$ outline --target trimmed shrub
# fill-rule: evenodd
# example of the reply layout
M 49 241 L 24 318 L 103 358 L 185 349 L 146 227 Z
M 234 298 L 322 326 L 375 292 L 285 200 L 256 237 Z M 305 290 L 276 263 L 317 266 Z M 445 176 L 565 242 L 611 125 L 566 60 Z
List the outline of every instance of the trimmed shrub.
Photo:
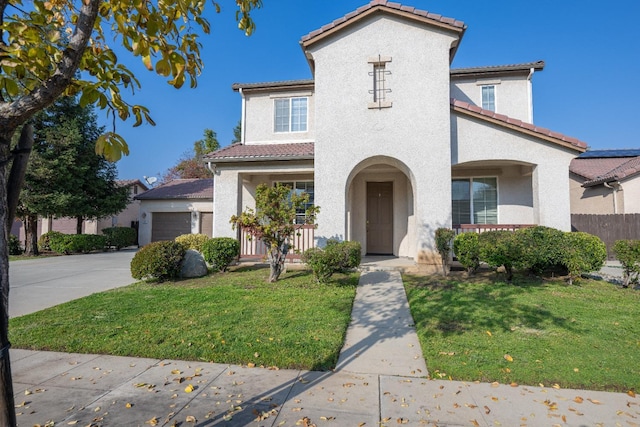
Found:
M 341 242 L 331 239 L 326 243 L 325 251 L 336 252 L 331 254 L 331 258 L 335 258 L 336 266 L 336 271 L 343 272 L 357 268 L 360 264 L 361 260 L 361 246 L 360 242 L 354 241 L 345 241 Z
M 158 242 L 153 242 L 141 248 L 134 256 L 130 264 L 132 277 L 139 280 L 155 279 L 153 280 L 163 281 L 175 278 L 179 276 L 181 269 L 181 264 L 186 252 L 184 246 L 174 241 L 160 241 Z
M 441 257 L 443 269 L 443 273 L 445 276 L 449 274 L 449 269 L 451 256 L 452 242 L 455 237 L 455 231 L 451 229 L 445 228 L 437 228 L 435 234 L 435 238 L 436 248 Z
M 563 266 L 564 249 L 564 232 L 556 229 L 544 226 L 536 226 L 517 230 L 515 233 L 520 241 L 522 252 L 522 267 L 527 268 L 534 273 L 538 274 L 546 270 L 559 266 Z
M 51 245 L 51 241 L 54 240 L 63 238 L 64 234 L 60 232 L 54 231 L 50 231 L 41 235 L 38 241 L 38 249 L 41 251 L 52 251 Z
M 212 266 L 215 271 L 226 271 L 229 266 L 240 254 L 240 243 L 235 239 L 226 237 L 210 238 L 201 245 L 201 252 L 206 262 Z
M 562 264 L 567 268 L 569 275 L 569 284 L 573 283 L 574 278 L 578 278 L 582 275 L 580 274 L 599 270 L 603 266 L 607 256 L 606 246 L 599 237 L 583 232 L 566 232 L 564 235 L 564 250 Z
M 613 250 L 616 257 L 623 267 L 623 286 L 628 287 L 632 284 L 637 285 L 640 281 L 640 240 L 618 240 L 614 243 Z
M 20 255 L 24 252 L 22 248 L 18 237 L 10 233 L 8 243 L 8 247 L 9 255 Z
M 511 281 L 513 277 L 513 272 L 514 268 L 521 268 L 524 263 L 522 256 L 522 246 L 520 236 L 516 233 L 504 230 L 498 230 L 484 232 L 479 235 L 479 257 L 481 261 L 486 263 L 493 268 L 504 267 L 507 277 L 507 281 Z
M 106 239 L 105 247 L 115 247 L 115 249 L 119 251 L 121 248 L 131 246 L 135 244 L 136 239 L 137 235 L 137 231 L 133 228 L 129 227 L 112 227 L 101 230 Z
M 330 259 L 323 249 L 316 247 L 309 249 L 303 253 L 302 260 L 312 271 L 317 281 L 321 283 L 327 283 L 334 272 L 334 264 Z
M 175 241 L 179 243 L 184 245 L 186 249 L 193 249 L 197 251 L 202 253 L 204 244 L 212 238 L 204 234 L 184 234 L 175 238 Z
M 360 265 L 361 257 L 361 243 L 352 241 L 339 242 L 335 240 L 329 240 L 325 248 L 311 248 L 304 252 L 302 256 L 302 261 L 310 267 L 317 281 L 321 283 L 327 283 L 333 274 L 337 272 L 344 272 L 356 268 Z
M 459 233 L 454 239 L 453 244 L 454 252 L 458 260 L 469 274 L 474 274 L 480 266 L 479 236 L 476 232 Z
M 60 254 L 85 253 L 97 250 L 104 250 L 106 240 L 105 236 L 100 235 L 82 234 L 77 235 L 62 234 L 56 235 L 49 239 L 49 246 L 52 251 Z

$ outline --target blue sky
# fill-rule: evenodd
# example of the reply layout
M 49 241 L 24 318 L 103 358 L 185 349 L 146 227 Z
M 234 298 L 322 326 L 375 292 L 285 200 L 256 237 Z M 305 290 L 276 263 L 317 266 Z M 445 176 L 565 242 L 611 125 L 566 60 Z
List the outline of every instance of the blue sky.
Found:
M 640 148 L 640 111 L 637 104 L 640 99 L 640 25 L 635 21 L 640 12 L 640 3 L 636 0 L 583 1 L 541 0 L 531 2 L 508 0 L 404 0 L 403 4 L 461 20 L 468 27 L 453 63 L 453 68 L 521 63 L 544 60 L 547 67 L 533 77 L 534 124 L 583 140 L 593 149 Z M 202 137 L 205 127 L 215 130 L 222 146 L 229 145 L 241 112 L 240 95 L 231 89 L 231 84 L 312 78 L 311 73 L 298 42 L 302 36 L 366 4 L 368 0 L 264 0 L 264 7 L 253 14 L 258 28 L 250 38 L 235 28 L 233 1 L 221 0 L 223 13 L 211 16 L 212 33 L 202 38 L 205 66 L 196 89 L 174 89 L 161 78 L 127 59 L 144 86 L 128 101 L 148 106 L 157 125 L 132 128 L 131 122 L 119 122 L 116 129 L 128 141 L 131 154 L 118 162 L 119 179 L 142 179 L 143 175 L 159 176 L 169 168 Z

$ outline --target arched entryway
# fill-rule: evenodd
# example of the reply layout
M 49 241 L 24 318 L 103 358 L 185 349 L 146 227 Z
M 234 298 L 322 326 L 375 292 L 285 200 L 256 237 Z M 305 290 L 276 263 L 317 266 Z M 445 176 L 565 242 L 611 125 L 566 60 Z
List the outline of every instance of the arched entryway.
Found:
M 386 156 L 375 156 L 360 162 L 351 172 L 346 184 L 346 207 L 347 239 L 361 242 L 364 254 L 389 255 L 414 258 L 417 246 L 414 206 L 416 201 L 414 180 L 411 171 L 402 161 Z

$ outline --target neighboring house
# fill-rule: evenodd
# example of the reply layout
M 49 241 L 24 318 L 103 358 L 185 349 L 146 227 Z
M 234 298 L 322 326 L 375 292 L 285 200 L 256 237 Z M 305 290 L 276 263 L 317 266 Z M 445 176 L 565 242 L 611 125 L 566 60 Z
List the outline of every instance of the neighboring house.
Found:
M 82 229 L 82 233 L 87 234 L 101 234 L 101 231 L 105 228 L 116 226 L 137 228 L 140 201 L 133 200 L 135 196 L 148 190 L 148 187 L 139 180 L 118 180 L 117 185 L 130 188 L 130 201 L 126 208 L 117 215 L 107 217 L 96 220 L 92 219 L 83 221 Z M 58 218 L 38 218 L 38 237 L 49 231 L 57 231 L 69 234 L 76 234 L 77 219 L 68 217 Z M 12 233 L 19 237 L 20 241 L 24 242 L 25 238 L 24 232 L 24 228 L 21 221 L 17 218 L 12 229 Z
M 176 237 L 183 234 L 195 234 L 200 233 L 212 236 L 213 212 L 213 183 L 211 179 L 177 179 L 161 185 L 137 196 L 135 199 L 140 201 L 139 232 L 138 236 L 141 247 L 151 242 L 165 240 L 172 240 Z
M 571 208 L 571 214 L 640 214 L 640 149 L 627 149 L 625 150 L 597 150 L 584 152 L 570 163 Z
M 570 231 L 569 185 L 567 177 L 571 160 L 586 149 L 585 142 L 533 125 L 531 76 L 545 67 L 542 61 L 523 64 L 455 69 L 449 68 L 467 27 L 460 21 L 383 0 L 376 0 L 301 38 L 300 43 L 314 79 L 263 83 L 234 84 L 242 99 L 242 141 L 205 156 L 215 173 L 213 236 L 240 236 L 229 224 L 230 217 L 255 204 L 254 195 L 257 184 L 285 183 L 297 191 L 309 193 L 320 209 L 317 230 L 305 231 L 307 242 L 294 244 L 299 250 L 332 239 L 360 241 L 365 253 L 394 255 L 433 265 L 440 263 L 433 236 L 438 227 L 457 227 L 463 224 L 544 225 Z

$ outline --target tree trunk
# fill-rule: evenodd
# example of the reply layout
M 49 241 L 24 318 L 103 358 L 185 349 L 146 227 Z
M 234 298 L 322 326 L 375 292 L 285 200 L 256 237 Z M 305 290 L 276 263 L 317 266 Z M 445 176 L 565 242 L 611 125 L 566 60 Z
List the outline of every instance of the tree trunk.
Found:
M 76 216 L 76 234 L 82 234 L 83 217 L 82 216 L 78 216 L 77 218 Z
M 6 219 L 8 232 L 10 232 L 18 205 L 20 192 L 24 182 L 29 156 L 34 142 L 33 137 L 33 128 L 31 124 L 26 124 L 22 129 L 18 144 L 13 151 L 13 156 L 11 169 L 6 188 L 7 190 L 7 215 Z
M 0 135 L 0 224 L 4 225 L 0 229 L 0 426 L 14 427 L 17 423 L 16 418 L 9 354 L 8 328 L 9 320 L 8 310 L 9 296 L 9 266 L 8 239 L 9 231 L 7 226 L 14 218 L 9 219 L 6 169 L 10 156 L 11 134 L 7 132 Z
M 38 216 L 33 214 L 29 214 L 23 221 L 24 224 L 26 240 L 25 245 L 25 255 L 31 256 L 35 256 L 39 255 L 39 251 L 37 242 L 38 238 L 37 231 L 37 224 Z

